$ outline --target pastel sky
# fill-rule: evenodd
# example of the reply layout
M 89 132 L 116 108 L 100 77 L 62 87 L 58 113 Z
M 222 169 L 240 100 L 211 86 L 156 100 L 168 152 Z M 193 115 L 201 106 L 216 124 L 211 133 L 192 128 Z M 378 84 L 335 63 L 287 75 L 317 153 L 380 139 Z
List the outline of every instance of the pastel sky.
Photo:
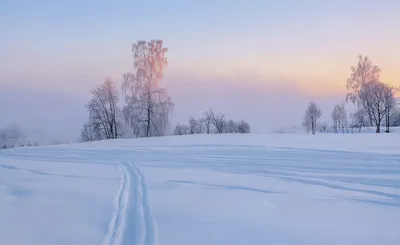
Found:
M 1 0 L 0 8 L 0 125 L 14 122 L 32 130 L 37 130 L 71 141 L 78 137 L 80 127 L 86 119 L 85 104 L 89 97 L 88 91 L 108 77 L 113 78 L 119 85 L 121 75 L 132 68 L 131 44 L 137 40 L 163 39 L 168 51 L 169 64 L 163 83 L 168 89 L 176 104 L 172 122 L 184 122 L 191 115 L 198 116 L 207 108 L 212 107 L 235 119 L 249 120 L 256 132 L 266 132 L 278 127 L 299 124 L 304 109 L 310 99 L 317 101 L 325 111 L 326 121 L 334 104 L 342 101 L 345 93 L 345 82 L 350 73 L 350 66 L 356 64 L 358 54 L 366 55 L 382 68 L 382 79 L 389 83 L 400 85 L 400 1 L 344 0 L 331 1 L 315 0 L 186 0 L 119 1 L 89 0 L 84 1 L 72 0 Z

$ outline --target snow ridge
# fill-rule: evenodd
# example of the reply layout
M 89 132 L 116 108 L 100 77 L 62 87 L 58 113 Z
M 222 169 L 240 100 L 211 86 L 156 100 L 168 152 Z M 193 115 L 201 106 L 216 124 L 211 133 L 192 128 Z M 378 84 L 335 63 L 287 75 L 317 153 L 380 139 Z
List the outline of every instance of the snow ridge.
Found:
M 121 172 L 121 178 L 119 191 L 117 193 L 114 200 L 114 211 L 113 216 L 109 224 L 109 228 L 102 245 L 156 245 L 157 243 L 155 224 L 153 220 L 147 194 L 147 188 L 144 176 L 142 174 L 137 166 L 131 163 L 121 162 L 119 168 Z

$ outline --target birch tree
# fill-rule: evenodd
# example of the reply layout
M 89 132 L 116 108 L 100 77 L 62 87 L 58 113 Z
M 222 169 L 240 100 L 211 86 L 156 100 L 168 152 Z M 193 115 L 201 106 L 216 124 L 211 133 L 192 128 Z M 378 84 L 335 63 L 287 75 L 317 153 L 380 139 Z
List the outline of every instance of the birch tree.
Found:
M 163 73 L 168 63 L 166 56 L 168 49 L 163 46 L 163 40 L 152 40 L 150 41 L 139 41 L 132 46 L 134 62 L 134 72 L 124 74 L 123 79 L 123 92 L 125 96 L 125 100 L 126 104 L 123 109 L 123 113 L 126 123 L 130 126 L 132 131 L 135 136 L 140 137 L 144 136 L 147 137 L 164 135 L 169 118 L 169 116 L 173 109 L 174 105 L 165 88 L 161 88 L 160 84 L 163 77 Z
M 373 81 L 379 81 L 380 77 L 381 70 L 379 66 L 373 64 L 370 59 L 366 56 L 358 55 L 358 62 L 356 66 L 351 66 L 351 74 L 347 81 L 346 87 L 349 92 L 346 97 L 346 101 L 350 101 L 355 104 L 359 107 L 361 106 L 360 95 L 361 90 L 364 84 Z M 368 111 L 367 112 L 369 121 L 372 126 L 372 115 L 370 115 Z
M 315 102 L 310 102 L 307 109 L 306 109 L 304 118 L 304 122 L 306 125 L 311 127 L 311 132 L 314 136 L 315 135 L 317 128 L 317 123 L 318 119 L 322 116 L 322 113 L 320 109 Z
M 213 115 L 212 117 L 213 113 L 212 110 L 209 110 L 205 112 L 203 118 L 203 122 L 205 129 L 206 133 L 208 134 L 212 133 L 213 129 Z
M 345 129 L 348 134 L 348 128 L 347 111 L 346 111 L 344 103 L 336 104 L 331 114 L 332 119 L 334 124 L 334 133 L 338 133 L 338 130 L 342 129 L 342 133 L 345 133 Z

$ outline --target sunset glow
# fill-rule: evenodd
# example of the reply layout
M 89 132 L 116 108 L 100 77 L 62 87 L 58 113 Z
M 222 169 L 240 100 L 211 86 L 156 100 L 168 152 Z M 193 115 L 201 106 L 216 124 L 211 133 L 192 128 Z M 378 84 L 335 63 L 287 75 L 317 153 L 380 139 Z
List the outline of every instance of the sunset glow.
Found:
M 0 85 L 0 89 L 50 90 L 56 93 L 70 93 L 84 101 L 92 88 L 109 76 L 119 85 L 122 74 L 133 70 L 132 44 L 139 40 L 162 39 L 167 51 L 168 62 L 162 83 L 174 97 L 177 104 L 174 119 L 186 118 L 191 111 L 202 111 L 209 106 L 225 108 L 239 98 L 242 102 L 253 99 L 265 103 L 268 98 L 290 97 L 286 100 L 303 107 L 309 99 L 321 100 L 329 109 L 333 101 L 342 101 L 346 93 L 346 81 L 350 74 L 350 67 L 356 64 L 359 53 L 367 56 L 382 69 L 381 77 L 384 82 L 394 85 L 400 85 L 400 51 L 398 47 L 400 36 L 396 23 L 400 23 L 400 2 L 387 0 L 384 4 L 374 1 L 363 1 L 360 10 L 360 1 L 343 1 L 323 2 L 314 0 L 298 1 L 276 1 L 254 0 L 249 4 L 244 1 L 123 1 L 116 4 L 106 1 L 15 1 L 7 0 L 0 3 L 0 27 L 4 34 L 0 46 Z M 182 101 L 192 98 L 192 104 L 199 98 L 208 97 L 211 89 L 215 97 L 209 105 L 198 105 L 190 110 Z M 220 97 L 228 89 L 233 97 Z M 256 119 L 256 115 L 247 115 Z

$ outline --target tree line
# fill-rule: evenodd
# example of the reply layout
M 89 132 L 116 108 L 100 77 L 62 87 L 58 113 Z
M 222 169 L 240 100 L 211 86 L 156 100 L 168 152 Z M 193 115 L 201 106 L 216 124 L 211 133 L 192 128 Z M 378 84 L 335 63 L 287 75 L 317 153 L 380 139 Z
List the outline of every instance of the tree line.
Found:
M 166 89 L 161 86 L 164 71 L 168 63 L 166 55 L 168 49 L 163 46 L 163 40 L 141 41 L 132 44 L 133 64 L 133 70 L 122 75 L 121 89 L 119 90 L 114 82 L 110 78 L 106 79 L 104 83 L 91 90 L 91 98 L 86 106 L 88 113 L 88 120 L 82 127 L 80 138 L 82 142 L 106 139 L 116 139 L 127 135 L 135 137 L 146 137 L 161 136 L 166 134 L 170 116 L 174 108 L 174 104 Z M 221 133 L 236 132 L 241 133 L 250 132 L 250 126 L 245 122 L 235 122 L 231 120 L 226 120 L 224 114 L 216 114 L 210 109 L 204 118 L 196 120 L 192 117 L 189 121 L 189 125 L 177 125 L 174 130 L 174 134 L 207 133 Z M 120 107 L 121 102 L 124 105 Z
M 239 133 L 243 134 L 246 133 L 250 133 L 250 124 L 242 120 L 237 122 L 231 119 L 227 119 L 225 115 L 221 113 L 215 113 L 212 109 L 208 109 L 203 115 L 203 116 L 197 119 L 192 116 L 188 119 L 188 124 L 177 124 L 174 129 L 173 134 L 176 135 L 201 134 L 210 134 L 233 133 Z
M 359 55 L 357 65 L 351 67 L 351 75 L 347 80 L 346 87 L 348 91 L 345 100 L 357 106 L 356 112 L 350 114 L 350 123 L 348 119 L 348 115 L 344 102 L 335 105 L 331 113 L 333 133 L 349 133 L 349 129 L 361 131 L 362 127 L 376 127 L 376 133 L 380 133 L 382 124 L 386 127 L 385 132 L 390 133 L 390 127 L 400 126 L 400 108 L 396 103 L 395 94 L 400 91 L 399 88 L 392 86 L 382 81 L 380 77 L 381 69 L 372 63 L 367 56 Z M 322 132 L 327 127 L 326 124 L 320 125 L 317 122 L 322 115 L 321 109 L 317 106 L 316 102 L 312 101 L 309 104 L 305 112 L 302 125 L 308 133 L 316 134 L 318 125 L 319 125 Z

